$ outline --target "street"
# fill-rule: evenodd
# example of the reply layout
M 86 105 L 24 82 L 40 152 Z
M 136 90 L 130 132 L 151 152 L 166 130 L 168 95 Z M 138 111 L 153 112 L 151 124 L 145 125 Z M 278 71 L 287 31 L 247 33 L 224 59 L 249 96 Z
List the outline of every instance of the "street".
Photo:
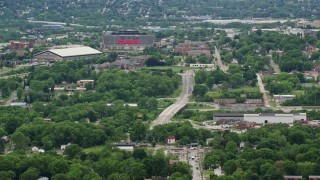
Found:
M 261 77 L 259 73 L 256 73 L 257 77 L 258 85 L 260 89 L 260 91 L 263 95 L 263 99 L 265 104 L 265 107 L 270 107 L 270 103 L 268 99 L 266 89 L 265 91 L 264 85 L 262 81 Z
M 164 110 L 155 121 L 154 120 L 150 126 L 150 129 L 157 125 L 169 123 L 171 118 L 181 109 L 188 103 L 189 98 L 192 94 L 193 88 L 193 82 L 194 74 L 193 70 L 189 70 L 182 74 L 182 84 L 183 82 L 182 92 L 180 96 L 178 97 L 176 102 Z
M 228 69 L 229 69 L 227 65 L 224 65 L 221 59 L 220 53 L 218 49 L 217 48 L 216 46 L 215 49 L 215 57 L 217 65 L 218 65 L 223 72 L 227 73 Z
M 199 157 L 198 150 L 189 150 L 189 163 L 191 166 L 193 174 L 193 178 L 191 179 L 196 180 L 202 180 L 202 178 L 200 170 L 201 166 L 200 168 L 200 161 Z

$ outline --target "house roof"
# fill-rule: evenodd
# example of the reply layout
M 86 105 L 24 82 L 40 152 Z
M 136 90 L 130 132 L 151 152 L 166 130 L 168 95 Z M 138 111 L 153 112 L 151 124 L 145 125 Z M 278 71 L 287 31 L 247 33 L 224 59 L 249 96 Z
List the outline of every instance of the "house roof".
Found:
M 69 48 L 59 49 L 52 49 L 47 51 L 55 54 L 61 57 L 70 57 L 77 56 L 94 55 L 100 54 L 103 53 L 99 51 L 90 47 L 84 46 L 82 47 Z
M 168 136 L 167 139 L 175 139 L 175 136 Z

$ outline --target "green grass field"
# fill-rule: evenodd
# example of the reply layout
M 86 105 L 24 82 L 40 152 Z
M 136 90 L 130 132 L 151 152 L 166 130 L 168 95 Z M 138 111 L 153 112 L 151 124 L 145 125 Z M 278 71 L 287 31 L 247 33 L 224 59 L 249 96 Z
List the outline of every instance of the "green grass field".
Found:
M 82 150 L 86 153 L 90 153 L 99 152 L 103 150 L 105 146 L 103 145 L 99 145 L 101 146 L 97 146 L 86 148 L 85 148 Z
M 206 104 L 191 103 L 188 103 L 186 107 L 186 109 L 213 109 L 215 108 L 211 106 Z

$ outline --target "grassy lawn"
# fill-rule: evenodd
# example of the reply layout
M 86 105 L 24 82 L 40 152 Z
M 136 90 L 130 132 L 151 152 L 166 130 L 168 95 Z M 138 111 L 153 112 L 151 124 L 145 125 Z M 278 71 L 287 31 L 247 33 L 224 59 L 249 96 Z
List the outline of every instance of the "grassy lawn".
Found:
M 254 92 L 259 91 L 259 87 L 255 86 L 257 87 L 247 86 L 243 86 L 243 87 L 235 89 L 231 89 L 230 92 L 236 92 L 241 91 L 250 92 Z
M 304 95 L 305 91 L 303 90 L 297 90 L 293 91 L 293 94 L 299 96 L 300 95 Z
M 163 70 L 172 69 L 173 72 L 180 72 L 181 69 L 185 71 L 186 70 L 194 69 L 195 68 L 188 67 L 172 66 L 157 66 L 153 67 L 144 67 L 144 69 L 147 69 L 154 70 L 152 69 L 157 70 Z
M 103 145 L 99 145 L 101 146 L 97 146 L 86 148 L 85 148 L 82 150 L 86 153 L 97 152 L 99 152 L 103 150 L 105 146 Z
M 188 103 L 186 107 L 186 109 L 213 109 L 215 108 L 211 106 L 206 104 L 192 103 Z
M 203 170 L 203 174 L 205 179 L 207 180 L 208 179 L 209 180 L 210 178 L 208 177 L 212 174 L 214 174 L 214 171 L 212 170 Z
M 271 106 L 274 107 L 278 106 L 276 105 L 278 104 L 274 101 L 269 101 Z

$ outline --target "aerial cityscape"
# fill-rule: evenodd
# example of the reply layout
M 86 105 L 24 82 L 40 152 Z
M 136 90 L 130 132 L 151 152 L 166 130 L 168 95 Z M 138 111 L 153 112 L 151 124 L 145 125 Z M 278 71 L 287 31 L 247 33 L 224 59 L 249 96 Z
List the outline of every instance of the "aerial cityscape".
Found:
M 314 0 L 59 0 L 1 0 L 0 5 L 0 180 L 320 180 L 320 0 Z

